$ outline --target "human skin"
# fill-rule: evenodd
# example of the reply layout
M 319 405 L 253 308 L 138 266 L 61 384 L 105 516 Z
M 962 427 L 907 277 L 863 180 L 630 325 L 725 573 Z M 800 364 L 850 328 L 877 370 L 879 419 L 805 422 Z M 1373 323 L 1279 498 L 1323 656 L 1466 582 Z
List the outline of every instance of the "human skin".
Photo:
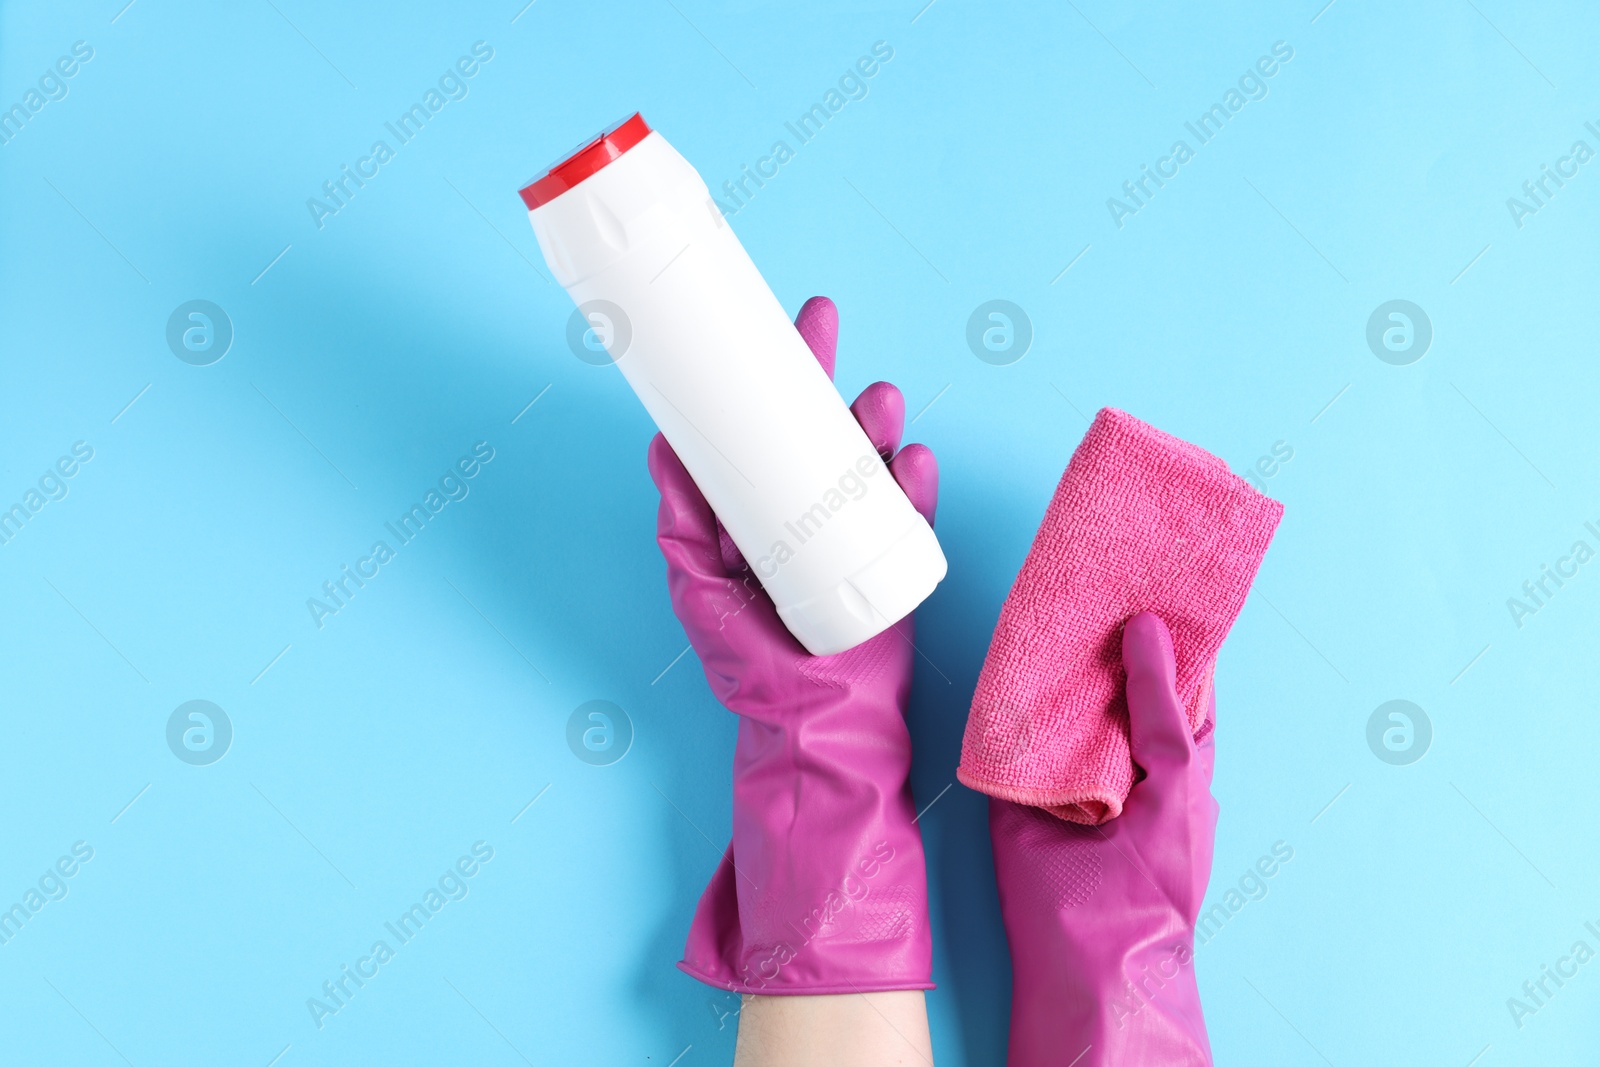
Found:
M 924 1067 L 933 1063 L 924 992 L 920 989 L 843 995 L 803 996 L 744 996 L 742 1003 L 734 1067 Z

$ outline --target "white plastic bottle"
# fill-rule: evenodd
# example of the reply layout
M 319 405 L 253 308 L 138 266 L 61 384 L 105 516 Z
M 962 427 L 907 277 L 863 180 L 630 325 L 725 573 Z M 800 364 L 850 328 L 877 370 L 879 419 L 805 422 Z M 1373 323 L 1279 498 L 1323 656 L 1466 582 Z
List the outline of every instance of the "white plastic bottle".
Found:
M 946 572 L 946 561 L 930 526 L 912 507 L 710 197 L 707 186 L 690 164 L 635 113 L 520 190 L 544 257 L 689 471 L 774 602 L 785 625 L 812 655 L 829 655 L 855 646 L 902 619 L 930 594 Z

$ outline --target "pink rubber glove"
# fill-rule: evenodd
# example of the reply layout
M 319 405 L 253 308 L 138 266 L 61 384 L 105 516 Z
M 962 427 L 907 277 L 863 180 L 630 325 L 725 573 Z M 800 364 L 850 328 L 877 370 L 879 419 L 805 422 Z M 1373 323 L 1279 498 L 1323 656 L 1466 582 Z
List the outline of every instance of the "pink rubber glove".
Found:
M 1198 744 L 1191 737 L 1185 710 L 1175 690 L 1175 663 L 1170 634 L 1160 618 L 1145 611 L 1126 622 L 1122 638 L 1133 757 L 1146 776 L 1135 785 L 1121 815 L 1097 828 L 1069 823 L 1035 808 L 991 798 L 990 827 L 1001 907 L 1013 961 L 1013 995 L 1008 1067 L 1059 1067 L 1212 1065 L 1194 972 L 1194 930 L 1212 865 L 1217 805 L 1210 793 L 1213 764 L 1214 693 L 1208 680 L 1199 695 L 1207 708 Z
M 908 781 L 912 750 L 905 718 L 914 658 L 910 617 L 870 641 L 837 655 L 812 658 L 792 636 L 669 444 L 658 434 L 649 449 L 649 468 L 661 495 L 657 540 L 666 559 L 671 600 L 718 701 L 740 716 L 733 774 L 733 840 L 697 906 L 680 969 L 706 983 L 733 991 L 761 994 L 822 994 L 932 988 L 924 856 Z M 932 522 L 937 492 L 937 466 L 929 449 L 914 444 L 898 450 L 904 422 L 904 398 L 892 384 L 879 382 L 865 390 L 850 408 L 916 508 Z M 833 302 L 817 296 L 803 306 L 795 325 L 831 378 L 839 323 Z

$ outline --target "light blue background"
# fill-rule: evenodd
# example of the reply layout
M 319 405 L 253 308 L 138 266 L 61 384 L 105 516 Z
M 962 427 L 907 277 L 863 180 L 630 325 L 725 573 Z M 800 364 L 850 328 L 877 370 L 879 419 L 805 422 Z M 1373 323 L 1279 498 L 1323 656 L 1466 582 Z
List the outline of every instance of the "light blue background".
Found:
M 729 1063 L 736 1004 L 673 970 L 694 903 L 727 837 L 733 721 L 710 697 L 666 598 L 644 452 L 652 427 L 616 372 L 580 363 L 564 344 L 570 300 L 547 280 L 515 188 L 579 139 L 637 107 L 716 186 L 756 160 L 878 40 L 895 56 L 732 221 L 786 308 L 825 292 L 842 307 L 841 390 L 895 380 L 943 472 L 939 527 L 951 575 L 921 611 L 913 725 L 919 805 L 952 782 L 964 714 L 999 606 L 1088 414 L 1116 404 L 1247 469 L 1282 440 L 1295 454 L 1266 484 L 1287 515 L 1221 663 L 1215 900 L 1280 839 L 1295 855 L 1199 954 L 1197 967 L 1219 1064 L 1572 1064 L 1593 1062 L 1600 1026 L 1600 961 L 1588 964 L 1519 1030 L 1505 1003 L 1600 921 L 1594 751 L 1600 563 L 1591 563 L 1519 629 L 1505 602 L 1600 520 L 1595 407 L 1600 162 L 1591 162 L 1519 230 L 1505 202 L 1600 120 L 1592 9 L 1489 0 L 1186 5 L 909 3 L 766 6 L 674 0 L 610 7 L 551 0 L 435 5 L 96 0 L 0 8 L 0 106 L 10 107 L 78 39 L 95 55 L 0 153 L 0 506 L 10 506 L 79 439 L 95 456 L 0 552 L 1 907 L 81 839 L 95 855 L 0 953 L 7 1062 L 93 1064 Z M 1010 979 L 980 797 L 956 785 L 924 816 L 939 989 L 929 997 L 938 1063 L 1001 1063 Z M 496 449 L 470 489 L 319 631 L 305 605 L 478 440 Z M 320 231 L 305 205 L 479 39 L 495 58 Z M 305 1005 L 478 840 L 495 858 L 320 1031 Z M 1105 205 L 1278 40 L 1295 58 L 1121 230 Z M 627 757 L 607 768 L 580 763 L 564 741 L 567 716 L 592 698 L 623 706 L 637 733 Z M 179 762 L 164 741 L 168 715 L 191 698 L 219 703 L 236 731 L 227 757 L 205 768 Z M 996 368 L 966 349 L 967 315 L 993 297 L 1024 306 L 1037 334 L 1025 359 Z M 180 363 L 163 338 L 172 309 L 197 297 L 225 307 L 236 338 L 215 366 Z M 1396 697 L 1422 705 L 1436 734 L 1420 763 L 1390 767 L 1367 749 L 1367 716 Z M 1436 334 L 1421 362 L 1391 367 L 1366 347 L 1367 316 L 1395 297 L 1422 305 Z

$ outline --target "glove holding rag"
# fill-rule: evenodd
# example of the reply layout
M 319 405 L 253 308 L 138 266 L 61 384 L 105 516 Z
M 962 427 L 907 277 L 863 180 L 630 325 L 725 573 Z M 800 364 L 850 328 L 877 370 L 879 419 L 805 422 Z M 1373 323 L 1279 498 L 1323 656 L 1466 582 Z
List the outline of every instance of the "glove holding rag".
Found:
M 1128 1067 L 1211 1067 L 1212 1060 L 1194 976 L 1194 930 L 1212 865 L 1217 806 L 1210 792 L 1214 754 L 1211 730 L 1196 744 L 1176 687 L 1176 664 L 1169 630 L 1157 616 L 1142 612 L 1127 623 L 1121 638 L 1133 757 L 1146 776 L 1131 790 L 1120 816 L 1100 826 L 1075 825 L 1036 808 L 990 798 L 990 829 L 1002 915 L 1012 955 L 1014 981 L 1008 1067 Z M 1200 698 L 1207 728 L 1214 720 L 1214 700 L 1208 683 Z
M 1153 611 L 1167 623 L 1176 649 L 1176 687 L 1194 737 L 1205 727 L 1200 696 L 1227 632 L 1237 616 L 1282 513 L 1282 505 L 1254 490 L 1214 456 L 1114 408 L 1101 409 L 1069 463 L 1000 616 L 975 693 L 963 741 L 958 777 L 964 784 L 991 796 L 1040 807 L 1061 819 L 1095 826 L 1117 816 L 1135 781 L 1119 645 L 1123 622 L 1140 611 Z
M 739 716 L 733 776 L 733 840 L 697 906 L 680 969 L 713 986 L 750 994 L 832 994 L 933 988 L 924 855 L 908 780 L 912 749 L 905 719 L 913 669 L 910 616 L 862 645 L 830 657 L 812 657 L 792 636 L 676 454 L 659 434 L 651 443 L 648 467 L 661 493 L 657 539 L 667 562 L 670 597 L 718 700 Z M 931 452 L 919 444 L 900 449 L 905 400 L 893 385 L 880 382 L 865 389 L 851 409 L 913 505 L 932 522 L 937 492 L 937 467 Z M 795 325 L 831 378 L 837 337 L 837 313 L 831 301 L 818 296 L 804 305 Z

